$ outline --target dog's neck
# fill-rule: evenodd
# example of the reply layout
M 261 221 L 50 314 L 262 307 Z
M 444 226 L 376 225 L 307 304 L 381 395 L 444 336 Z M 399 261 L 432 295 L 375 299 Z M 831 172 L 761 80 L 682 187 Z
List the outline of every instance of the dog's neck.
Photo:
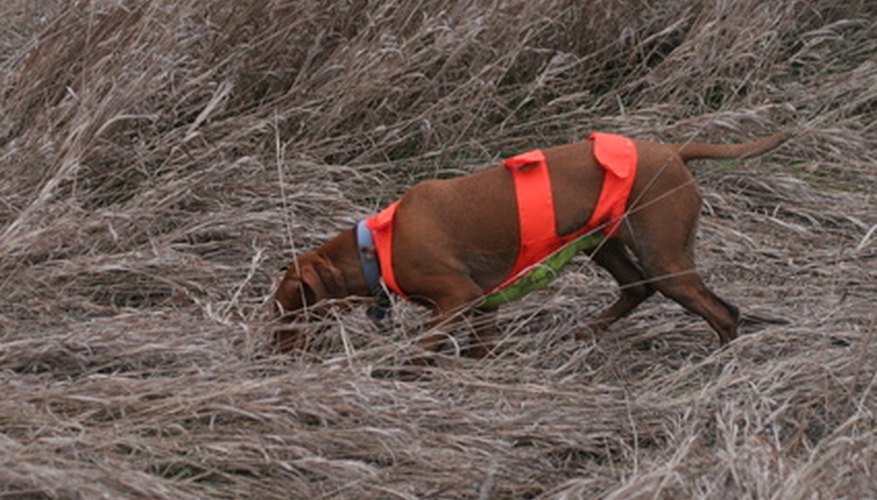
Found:
M 336 268 L 342 271 L 344 282 L 349 295 L 366 296 L 372 296 L 360 263 L 355 232 L 352 228 L 344 231 L 321 246 L 317 252 L 331 261 Z

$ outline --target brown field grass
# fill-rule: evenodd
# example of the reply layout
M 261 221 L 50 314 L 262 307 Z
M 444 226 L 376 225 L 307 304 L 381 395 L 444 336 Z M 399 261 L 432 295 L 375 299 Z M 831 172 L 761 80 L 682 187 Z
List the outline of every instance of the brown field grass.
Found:
M 8 0 L 0 12 L 0 497 L 103 498 L 853 498 L 877 498 L 877 314 L 877 128 L 877 5 L 874 1 L 734 0 L 463 1 L 393 0 L 211 2 L 204 0 L 33 2 Z M 616 293 L 610 279 L 581 257 L 557 283 L 503 310 L 501 355 L 482 363 L 450 356 L 424 380 L 408 383 L 370 377 L 374 369 L 394 365 L 406 351 L 424 312 L 398 303 L 394 322 L 380 331 L 363 316 L 363 304 L 339 304 L 307 356 L 281 357 L 267 350 L 265 307 L 280 265 L 392 200 L 416 180 L 480 169 L 526 148 L 562 143 L 599 129 L 663 141 L 748 139 L 783 128 L 797 133 L 784 147 L 760 159 L 693 165 L 705 197 L 698 247 L 700 268 L 710 285 L 746 313 L 745 334 L 722 352 L 707 325 L 664 298 L 654 297 L 596 342 L 574 342 L 572 334 Z

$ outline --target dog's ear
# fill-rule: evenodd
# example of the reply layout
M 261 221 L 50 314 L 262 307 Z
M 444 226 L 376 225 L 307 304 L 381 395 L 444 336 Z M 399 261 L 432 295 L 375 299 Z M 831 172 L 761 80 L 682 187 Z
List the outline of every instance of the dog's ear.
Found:
M 301 267 L 301 278 L 303 283 L 313 291 L 317 303 L 326 298 L 339 298 L 348 295 L 347 289 L 341 272 L 328 259 L 319 256 Z
M 287 270 L 287 271 L 279 284 L 274 294 L 274 307 L 276 313 L 297 311 L 308 305 L 312 304 L 316 302 L 315 292 L 309 286 L 305 284 L 300 274 L 293 270 Z
M 323 283 L 323 280 L 311 264 L 310 264 L 300 266 L 300 273 L 301 281 L 308 291 L 312 292 L 314 297 L 313 301 L 308 300 L 310 306 L 328 297 L 328 292 Z
M 322 279 L 328 293 L 331 298 L 341 298 L 349 295 L 342 273 L 330 260 L 323 258 L 315 262 L 315 269 Z

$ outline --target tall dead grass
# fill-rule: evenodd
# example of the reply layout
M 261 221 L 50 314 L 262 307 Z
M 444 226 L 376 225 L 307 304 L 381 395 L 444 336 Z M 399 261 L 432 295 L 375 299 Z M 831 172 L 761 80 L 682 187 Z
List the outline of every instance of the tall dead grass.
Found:
M 874 188 L 877 177 L 877 6 L 871 1 L 594 1 L 461 1 L 227 2 L 95 0 L 33 4 L 11 0 L 0 7 L 0 375 L 0 495 L 61 498 L 318 497 L 786 498 L 877 497 L 875 302 L 877 287 Z M 706 199 L 698 244 L 702 269 L 712 286 L 746 311 L 745 336 L 721 352 L 707 326 L 665 300 L 654 298 L 597 342 L 575 343 L 571 334 L 615 293 L 609 279 L 583 261 L 555 285 L 502 311 L 502 354 L 484 363 L 449 357 L 424 382 L 404 383 L 370 377 L 373 370 L 395 364 L 422 319 L 421 310 L 398 303 L 394 321 L 379 331 L 364 318 L 359 303 L 340 304 L 325 323 L 312 353 L 293 359 L 271 355 L 264 347 L 264 307 L 279 265 L 390 201 L 415 180 L 478 170 L 507 154 L 575 139 L 596 128 L 660 140 L 742 140 L 780 128 L 798 132 L 787 146 L 764 159 L 694 167 Z

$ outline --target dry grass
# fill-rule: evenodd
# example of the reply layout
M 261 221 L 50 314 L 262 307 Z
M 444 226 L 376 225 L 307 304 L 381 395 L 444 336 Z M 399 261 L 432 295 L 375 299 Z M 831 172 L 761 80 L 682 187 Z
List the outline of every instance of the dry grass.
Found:
M 490 498 L 874 498 L 877 494 L 877 338 L 877 225 L 874 187 L 877 183 L 877 8 L 873 1 L 594 1 L 439 1 L 247 2 L 95 0 L 78 2 L 3 2 L 0 53 L 0 497 Z M 423 313 L 398 304 L 395 322 L 379 332 L 363 317 L 361 304 L 340 304 L 308 357 L 275 357 L 265 349 L 263 310 L 279 265 L 387 203 L 415 180 L 479 169 L 524 148 L 565 142 L 597 129 L 662 140 L 751 138 L 783 127 L 799 132 L 785 147 L 764 159 L 694 166 L 706 198 L 699 240 L 700 265 L 710 284 L 749 314 L 746 335 L 722 352 L 707 325 L 660 297 L 651 300 L 599 342 L 575 343 L 571 333 L 614 295 L 612 283 L 583 260 L 555 285 L 502 311 L 503 352 L 482 363 L 451 357 L 425 381 L 406 383 L 370 377 L 373 369 L 392 365 L 406 349 Z

